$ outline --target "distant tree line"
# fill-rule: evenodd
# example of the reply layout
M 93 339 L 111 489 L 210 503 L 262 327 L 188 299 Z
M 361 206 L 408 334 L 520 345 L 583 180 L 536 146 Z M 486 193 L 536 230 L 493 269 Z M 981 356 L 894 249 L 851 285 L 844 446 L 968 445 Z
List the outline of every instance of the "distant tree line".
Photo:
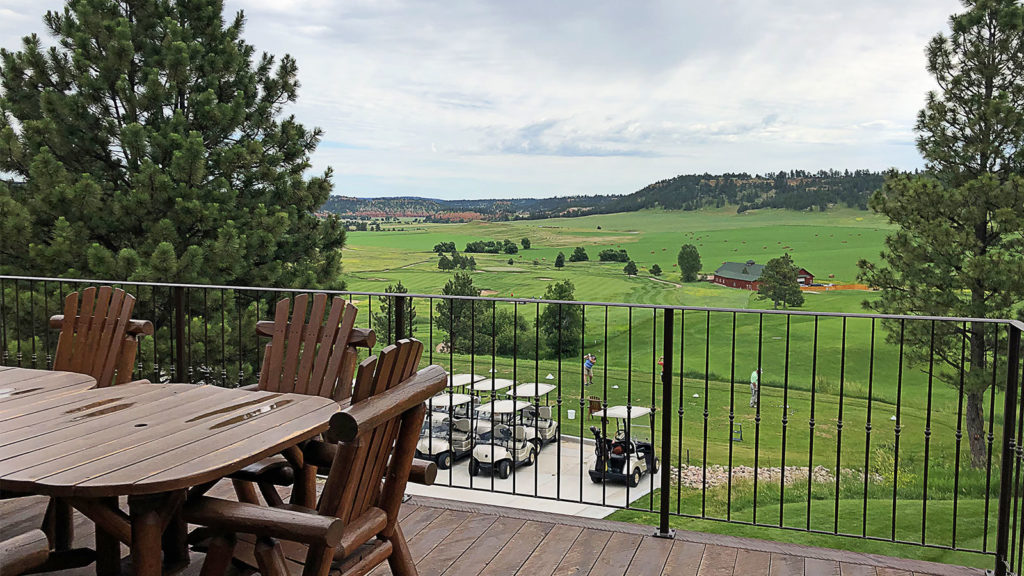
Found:
M 630 260 L 626 250 L 622 249 L 606 249 L 599 252 L 599 261 L 606 262 L 629 262 Z
M 519 250 L 519 246 L 510 240 L 506 239 L 502 241 L 491 241 L 493 240 L 467 242 L 464 252 L 471 253 L 482 253 L 497 254 L 501 253 L 510 254 L 516 254 Z

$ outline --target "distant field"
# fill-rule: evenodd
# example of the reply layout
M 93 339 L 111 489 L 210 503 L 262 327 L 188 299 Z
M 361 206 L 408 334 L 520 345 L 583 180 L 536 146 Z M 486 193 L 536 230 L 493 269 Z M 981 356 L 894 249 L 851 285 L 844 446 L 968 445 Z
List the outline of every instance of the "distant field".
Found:
M 413 292 L 438 293 L 451 274 L 438 270 L 432 247 L 441 241 L 454 241 L 461 251 L 469 240 L 530 238 L 533 246 L 512 257 L 515 265 L 508 266 L 509 255 L 475 255 L 479 269 L 474 275 L 475 285 L 501 296 L 540 297 L 549 283 L 571 278 L 576 287 L 576 297 L 581 300 L 761 308 L 767 303 L 752 299 L 752 293 L 700 283 L 678 286 L 679 276 L 674 267 L 679 246 L 688 242 L 699 247 L 705 273 L 712 273 L 723 261 L 755 260 L 761 264 L 788 251 L 796 263 L 812 272 L 821 282 L 855 282 L 857 260 L 878 257 L 888 226 L 883 218 L 868 212 L 849 210 L 814 213 L 773 210 L 752 211 L 742 214 L 724 210 L 692 212 L 643 211 L 631 213 L 533 221 L 438 224 L 401 223 L 404 231 L 350 232 L 344 258 L 344 277 L 350 290 L 381 291 L 399 279 Z M 808 295 L 807 310 L 856 311 L 866 293 L 856 292 L 844 294 Z M 597 263 L 597 253 L 606 248 L 625 249 L 641 269 L 641 275 L 632 279 L 622 274 L 622 263 Z M 584 246 L 592 260 L 556 269 L 553 261 L 560 250 L 568 257 L 575 246 Z M 647 269 L 655 263 L 663 269 L 662 282 L 651 281 Z

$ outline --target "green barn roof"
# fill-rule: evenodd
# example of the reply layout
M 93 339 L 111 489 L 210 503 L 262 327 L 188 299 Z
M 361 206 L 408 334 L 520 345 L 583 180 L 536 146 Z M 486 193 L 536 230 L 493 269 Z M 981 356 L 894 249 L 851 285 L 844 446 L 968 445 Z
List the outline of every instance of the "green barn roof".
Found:
M 725 262 L 715 271 L 714 276 L 745 281 L 757 281 L 763 272 L 764 265 L 756 264 L 752 259 L 745 263 L 729 262 Z

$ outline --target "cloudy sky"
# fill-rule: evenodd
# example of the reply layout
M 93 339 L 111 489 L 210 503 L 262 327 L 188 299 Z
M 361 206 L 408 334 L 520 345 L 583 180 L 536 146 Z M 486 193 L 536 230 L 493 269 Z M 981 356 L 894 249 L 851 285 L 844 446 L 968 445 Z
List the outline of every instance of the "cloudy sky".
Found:
M 335 193 L 358 196 L 412 195 L 445 198 L 481 198 L 630 193 L 654 181 L 685 173 L 726 171 L 758 173 L 788 169 L 917 168 L 923 163 L 914 147 L 913 123 L 932 82 L 925 70 L 924 47 L 933 34 L 946 29 L 949 14 L 962 10 L 957 0 L 754 0 L 715 2 L 532 1 L 467 2 L 459 0 L 226 0 L 227 12 L 246 11 L 246 39 L 259 50 L 296 57 L 302 89 L 292 111 L 303 123 L 322 127 L 326 134 L 312 161 L 317 168 L 334 167 Z M 56 0 L 0 0 L 0 47 L 17 48 L 24 33 L 43 33 L 42 13 L 62 5 Z

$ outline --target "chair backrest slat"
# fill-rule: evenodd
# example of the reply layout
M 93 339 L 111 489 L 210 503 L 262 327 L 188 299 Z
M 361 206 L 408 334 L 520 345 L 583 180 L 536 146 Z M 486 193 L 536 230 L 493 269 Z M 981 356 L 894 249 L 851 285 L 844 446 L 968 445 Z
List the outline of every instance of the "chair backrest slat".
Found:
M 306 316 L 309 305 L 309 294 L 301 294 L 292 300 L 285 298 L 276 305 L 270 344 L 267 348 L 260 376 L 259 389 L 277 392 L 290 392 L 334 398 L 341 392 L 347 397 L 349 383 L 355 366 L 356 351 L 347 344 L 353 332 L 357 309 L 342 298 L 335 296 L 328 311 L 326 294 L 313 294 L 312 308 Z
M 87 374 L 96 378 L 98 386 L 103 387 L 115 384 L 115 375 L 118 381 L 126 381 L 130 376 L 130 362 L 122 358 L 122 349 L 132 338 L 127 333 L 136 299 L 122 290 L 105 286 L 98 288 L 92 287 L 65 296 L 64 314 L 53 365 L 54 370 L 63 370 Z M 119 371 L 129 371 L 121 375 Z
M 358 444 L 345 451 L 345 458 L 332 465 L 332 472 L 339 469 L 347 471 L 344 486 L 337 493 L 325 490 L 321 498 L 320 509 L 322 514 L 332 514 L 346 522 L 350 522 L 372 507 L 380 507 L 383 483 L 389 463 L 394 461 L 392 454 L 401 435 L 409 446 L 405 446 L 405 452 L 414 451 L 423 415 L 419 413 L 419 421 L 411 424 L 402 419 L 411 417 L 406 413 L 381 423 L 358 440 Z M 424 347 L 417 340 L 404 340 L 382 350 L 378 357 L 365 360 L 359 367 L 352 401 L 353 405 L 388 390 L 414 375 Z

